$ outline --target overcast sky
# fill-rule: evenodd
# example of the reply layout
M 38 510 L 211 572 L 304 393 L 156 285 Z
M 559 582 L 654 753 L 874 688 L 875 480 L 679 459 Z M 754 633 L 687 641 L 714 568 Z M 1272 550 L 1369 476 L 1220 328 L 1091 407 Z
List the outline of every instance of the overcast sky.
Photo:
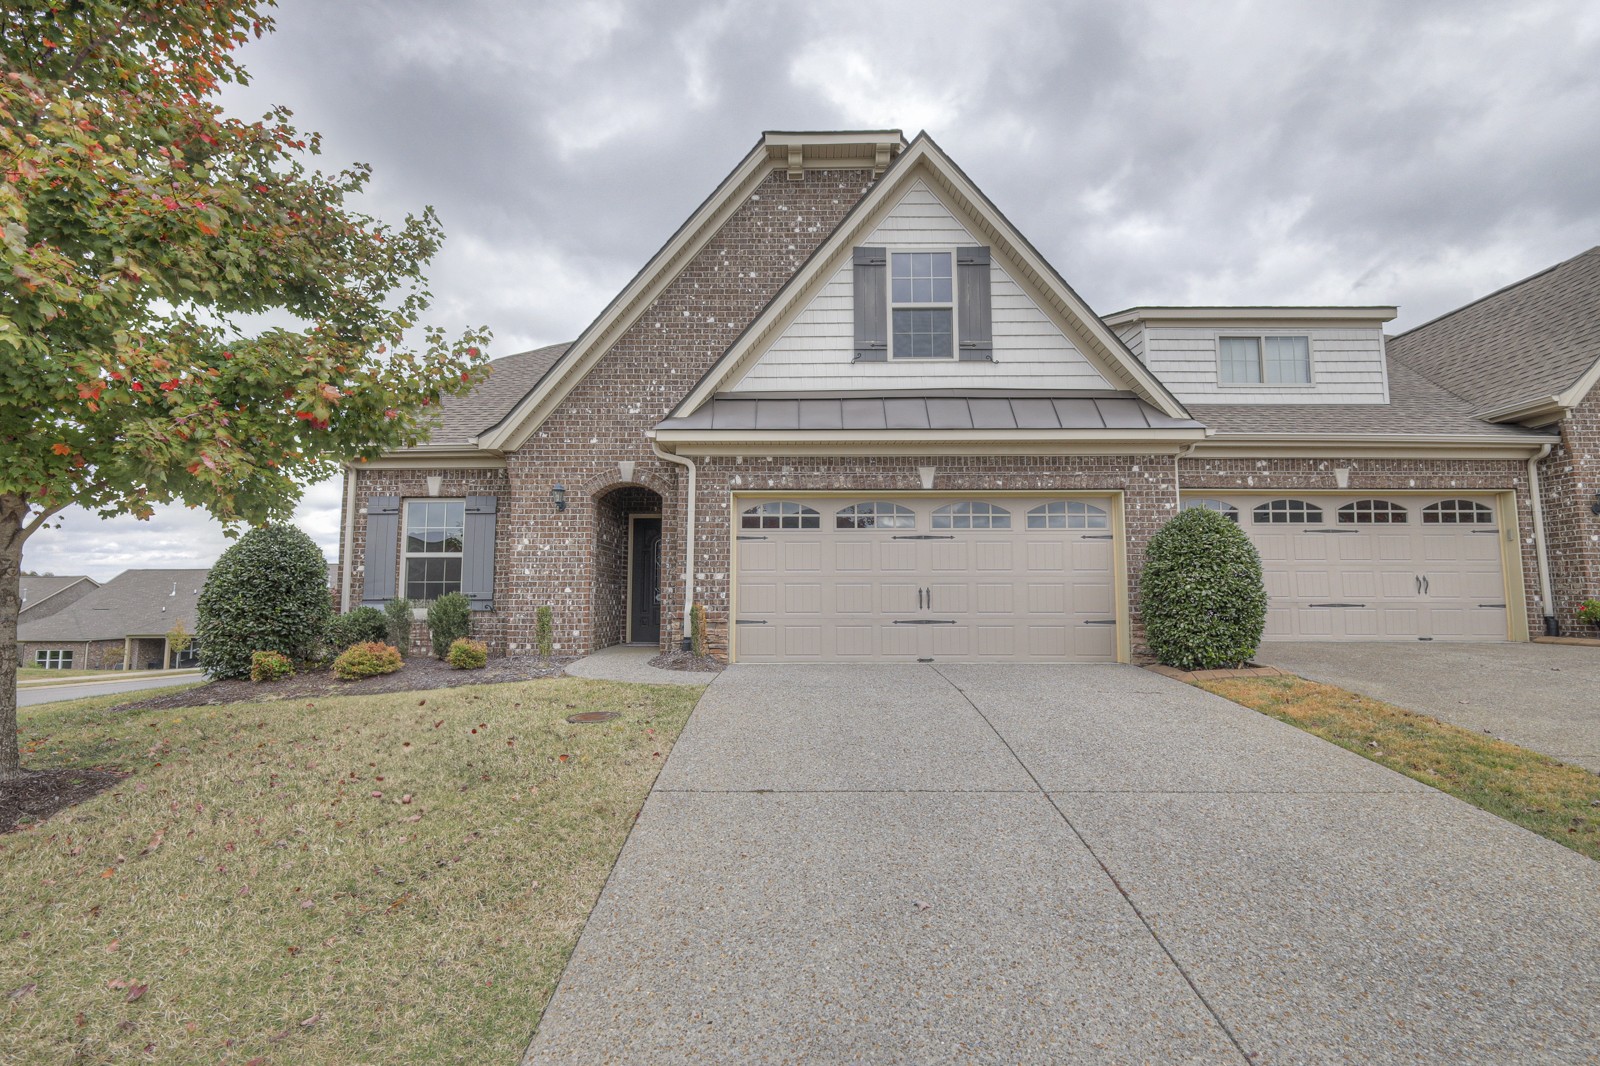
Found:
M 231 109 L 248 117 L 279 103 L 324 135 L 328 166 L 365 160 L 377 170 L 367 209 L 394 220 L 426 203 L 439 209 L 448 237 L 431 273 L 437 323 L 490 326 L 497 356 L 575 337 L 767 129 L 896 128 L 928 131 L 1101 314 L 1139 303 L 1396 303 L 1400 330 L 1600 243 L 1600 8 L 1593 0 L 1167 3 L 923 0 L 907 3 L 508 3 L 503 0 L 283 0 L 275 35 L 242 51 L 254 84 L 230 96 Z M 63 529 L 40 532 L 27 545 L 26 568 L 109 577 L 129 566 L 207 566 L 226 545 L 219 528 L 195 512 L 174 509 L 146 523 L 67 512 Z M 298 517 L 331 558 L 337 556 L 339 485 L 311 487 Z

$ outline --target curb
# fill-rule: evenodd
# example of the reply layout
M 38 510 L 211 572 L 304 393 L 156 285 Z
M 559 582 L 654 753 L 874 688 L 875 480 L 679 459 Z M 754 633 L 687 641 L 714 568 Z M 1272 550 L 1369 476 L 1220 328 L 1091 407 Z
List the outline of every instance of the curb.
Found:
M 1152 664 L 1143 667 L 1150 671 L 1186 683 L 1193 684 L 1198 682 L 1230 678 L 1290 676 L 1287 672 L 1275 667 L 1267 666 L 1252 666 L 1240 668 L 1193 671 L 1185 671 L 1159 664 Z

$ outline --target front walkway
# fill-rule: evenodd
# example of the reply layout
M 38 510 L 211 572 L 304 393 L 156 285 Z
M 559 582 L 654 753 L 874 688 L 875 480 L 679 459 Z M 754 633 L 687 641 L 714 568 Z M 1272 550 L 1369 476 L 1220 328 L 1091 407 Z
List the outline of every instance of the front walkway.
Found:
M 1325 1061 L 1588 1062 L 1600 1055 L 1600 865 L 1299 731 L 1184 685 L 1129 667 L 734 667 L 709 688 L 669 760 L 591 917 L 528 1054 L 529 1063 L 1283 1062 Z
M 638 645 L 615 645 L 601 650 L 567 665 L 564 672 L 571 676 L 593 680 L 605 680 L 644 684 L 665 684 L 691 686 L 708 684 L 717 677 L 718 673 L 664 669 L 650 665 L 650 661 L 661 653 L 657 647 Z

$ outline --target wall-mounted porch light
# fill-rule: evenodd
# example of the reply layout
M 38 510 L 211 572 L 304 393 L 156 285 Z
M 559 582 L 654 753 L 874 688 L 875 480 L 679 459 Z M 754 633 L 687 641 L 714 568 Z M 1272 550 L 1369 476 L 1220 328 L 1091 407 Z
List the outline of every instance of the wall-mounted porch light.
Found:
M 566 489 L 562 484 L 558 483 L 553 485 L 550 491 L 550 496 L 557 512 L 564 512 L 567 506 L 566 495 Z
M 1600 492 L 1596 492 L 1594 501 L 1591 505 L 1591 515 L 1600 516 Z

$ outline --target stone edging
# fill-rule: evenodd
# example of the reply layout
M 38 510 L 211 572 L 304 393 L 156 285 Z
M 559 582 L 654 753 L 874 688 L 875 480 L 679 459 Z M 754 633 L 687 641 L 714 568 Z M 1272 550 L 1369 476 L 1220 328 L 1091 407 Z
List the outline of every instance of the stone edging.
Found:
M 1222 669 L 1195 671 L 1185 671 L 1160 664 L 1149 664 L 1144 669 L 1187 683 L 1191 683 L 1228 678 L 1253 677 L 1290 676 L 1287 672 L 1271 666 L 1253 666 L 1231 669 Z

